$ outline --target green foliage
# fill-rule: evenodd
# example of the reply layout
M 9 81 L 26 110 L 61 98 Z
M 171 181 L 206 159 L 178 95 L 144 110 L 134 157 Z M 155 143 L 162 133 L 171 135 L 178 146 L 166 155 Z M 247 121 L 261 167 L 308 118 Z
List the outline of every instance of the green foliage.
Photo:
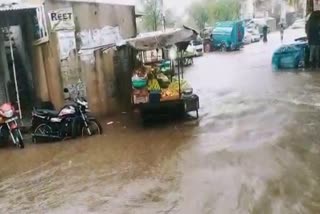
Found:
M 158 30 L 158 26 L 160 26 L 161 22 L 161 10 L 160 5 L 158 0 L 142 0 L 141 2 L 143 6 L 143 13 L 144 15 L 142 19 L 143 23 L 143 25 L 146 31 L 154 31 Z
M 209 13 L 208 8 L 204 7 L 206 6 L 199 2 L 195 2 L 190 6 L 189 10 L 189 14 L 193 22 L 201 29 L 202 29 L 206 26 L 205 25 L 209 20 Z
M 142 18 L 143 31 L 155 31 L 159 30 L 160 26 L 162 26 L 162 22 L 161 5 L 160 0 L 140 0 L 140 2 L 143 7 L 143 14 L 144 14 Z M 174 27 L 177 18 L 173 12 L 172 10 L 168 9 L 164 11 L 165 17 L 166 27 Z
M 207 24 L 211 25 L 216 22 L 221 21 L 226 21 L 235 20 L 239 18 L 240 14 L 240 8 L 241 6 L 239 0 L 202 0 L 198 2 L 194 2 L 189 8 L 189 15 L 193 20 L 199 29 L 203 29 L 206 23 Z
M 238 0 L 219 0 L 214 3 L 209 3 L 212 5 L 209 5 L 209 16 L 211 19 L 211 21 L 226 21 L 239 19 L 240 13 L 240 4 Z

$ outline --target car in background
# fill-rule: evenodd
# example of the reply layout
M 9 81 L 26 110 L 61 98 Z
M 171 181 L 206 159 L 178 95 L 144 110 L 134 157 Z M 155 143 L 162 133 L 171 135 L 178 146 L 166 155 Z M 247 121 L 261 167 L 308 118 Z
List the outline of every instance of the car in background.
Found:
M 269 26 L 273 26 L 272 28 L 274 28 L 276 27 L 274 18 L 268 17 L 264 18 L 257 18 L 249 20 L 246 23 L 246 29 L 253 30 L 257 30 L 259 32 L 260 36 L 260 38 L 262 38 L 263 32 L 263 27 L 267 25 L 268 27 L 268 33 L 270 33 L 271 32 L 271 27 Z
M 256 43 L 254 42 L 259 42 L 261 38 L 259 31 L 254 29 L 246 29 L 244 36 L 244 38 L 243 43 L 247 45 L 247 44 Z
M 252 34 L 247 31 L 245 31 L 243 42 L 243 44 L 247 45 L 252 43 L 253 38 Z
M 259 29 L 251 28 L 253 29 L 249 29 L 247 30 L 252 36 L 252 42 L 259 42 L 261 38 L 260 31 L 259 33 Z
M 299 19 L 295 21 L 290 27 L 292 29 L 304 29 L 306 25 L 306 20 L 304 19 Z
M 195 56 L 202 56 L 204 52 L 204 48 L 202 39 L 199 38 L 199 39 L 191 41 L 187 49 L 187 52 L 191 53 Z

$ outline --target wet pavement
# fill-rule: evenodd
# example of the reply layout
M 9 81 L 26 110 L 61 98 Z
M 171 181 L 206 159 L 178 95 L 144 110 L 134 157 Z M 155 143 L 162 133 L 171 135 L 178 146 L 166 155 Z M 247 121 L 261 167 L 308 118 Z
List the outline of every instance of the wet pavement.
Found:
M 23 151 L 4 147 L 0 151 L 0 213 L 78 213 L 147 214 L 154 213 L 209 214 L 250 213 L 255 214 L 268 213 L 320 213 L 320 73 L 303 71 L 287 72 L 271 72 L 271 52 L 279 45 L 280 35 L 274 34 L 268 44 L 259 43 L 246 46 L 241 52 L 225 53 L 212 53 L 195 60 L 195 65 L 187 70 L 186 77 L 192 84 L 201 99 L 200 121 L 174 122 L 149 128 L 145 128 L 125 120 L 110 126 L 105 125 L 106 135 L 82 140 L 50 144 L 30 145 Z M 287 40 L 291 41 L 298 33 L 292 31 Z

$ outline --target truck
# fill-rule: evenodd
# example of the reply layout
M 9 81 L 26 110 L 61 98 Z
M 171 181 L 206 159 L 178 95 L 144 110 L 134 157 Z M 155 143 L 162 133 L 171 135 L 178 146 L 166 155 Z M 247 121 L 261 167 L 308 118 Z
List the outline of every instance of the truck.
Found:
M 243 42 L 245 30 L 244 23 L 241 21 L 227 21 L 223 22 L 217 22 L 213 28 L 210 35 L 209 36 L 204 42 L 205 52 L 209 52 L 214 50 L 229 51 L 239 50 L 243 45 Z

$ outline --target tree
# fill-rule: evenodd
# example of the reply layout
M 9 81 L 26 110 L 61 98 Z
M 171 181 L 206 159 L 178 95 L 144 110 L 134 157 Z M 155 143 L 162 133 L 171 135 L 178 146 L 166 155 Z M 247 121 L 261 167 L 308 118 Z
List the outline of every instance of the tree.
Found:
M 147 31 L 156 31 L 161 22 L 161 10 L 160 5 L 158 0 L 141 0 L 143 11 L 144 17 L 143 15 L 142 20 L 144 28 L 146 28 Z
M 189 9 L 189 15 L 193 20 L 199 29 L 203 29 L 208 22 L 208 24 L 212 24 L 215 22 L 220 21 L 224 21 L 235 20 L 239 18 L 240 14 L 240 10 L 241 6 L 238 0 L 201 0 L 203 1 L 196 2 L 192 4 L 191 5 Z
M 160 25 L 162 28 L 162 10 L 161 5 L 162 0 L 140 0 L 141 12 L 142 10 L 143 15 L 141 19 L 141 23 L 139 26 L 142 32 L 151 31 L 155 31 L 159 30 Z M 165 23 L 165 27 L 175 27 L 176 22 L 178 18 L 176 16 L 172 10 L 167 8 L 164 12 Z
M 199 29 L 203 29 L 204 28 L 206 23 L 209 21 L 209 17 L 207 9 L 201 2 L 194 2 L 189 8 L 189 15 L 192 20 L 197 26 Z
M 210 19 L 211 22 L 222 21 L 229 21 L 239 19 L 241 6 L 238 0 L 217 0 L 214 2 L 210 2 L 212 1 L 208 0 L 209 15 Z

